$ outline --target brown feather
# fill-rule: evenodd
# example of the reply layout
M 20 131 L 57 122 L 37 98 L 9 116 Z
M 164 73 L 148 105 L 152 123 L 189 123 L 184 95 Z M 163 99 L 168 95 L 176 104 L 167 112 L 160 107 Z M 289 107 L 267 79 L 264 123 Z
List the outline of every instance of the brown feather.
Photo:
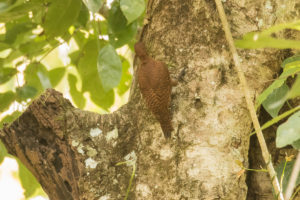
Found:
M 147 106 L 152 112 L 160 123 L 162 129 L 165 137 L 169 138 L 173 129 L 171 122 L 171 114 L 169 109 L 171 98 L 171 87 L 172 87 L 170 75 L 168 69 L 165 64 L 159 61 L 155 61 L 154 59 L 147 55 L 146 50 L 143 43 L 139 42 L 135 45 L 136 54 L 141 59 L 141 64 L 138 70 L 138 81 L 141 93 L 146 102 Z

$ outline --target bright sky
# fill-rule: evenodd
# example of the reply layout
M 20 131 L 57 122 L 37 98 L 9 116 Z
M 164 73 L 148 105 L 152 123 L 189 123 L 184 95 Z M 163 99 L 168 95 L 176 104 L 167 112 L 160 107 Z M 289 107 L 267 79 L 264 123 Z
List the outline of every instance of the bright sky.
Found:
M 24 191 L 19 181 L 16 177 L 18 172 L 18 165 L 15 159 L 9 158 L 6 157 L 3 162 L 0 166 L 0 190 L 1 198 L 6 199 L 13 200 L 17 200 L 24 199 L 23 191 L 24 193 Z
M 21 185 L 18 179 L 18 163 L 14 159 L 6 157 L 0 166 L 0 189 L 1 199 L 6 200 L 23 200 L 25 199 L 24 194 L 24 190 Z M 48 198 L 45 198 L 41 196 L 37 196 L 33 198 L 30 198 L 30 200 L 48 200 Z

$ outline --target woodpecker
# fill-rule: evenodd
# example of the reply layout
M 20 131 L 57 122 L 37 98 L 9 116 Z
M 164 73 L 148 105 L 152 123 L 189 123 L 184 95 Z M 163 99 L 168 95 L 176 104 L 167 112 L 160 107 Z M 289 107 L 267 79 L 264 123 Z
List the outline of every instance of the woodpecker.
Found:
M 163 62 L 157 61 L 148 55 L 145 46 L 142 41 L 135 44 L 135 51 L 137 56 L 140 60 L 140 65 L 138 69 L 138 82 L 139 86 L 142 96 L 146 103 L 148 108 L 149 108 L 159 122 L 163 131 L 165 138 L 170 138 L 173 128 L 171 122 L 171 114 L 169 108 L 171 100 L 171 87 L 177 83 L 171 80 L 169 71 L 167 67 Z

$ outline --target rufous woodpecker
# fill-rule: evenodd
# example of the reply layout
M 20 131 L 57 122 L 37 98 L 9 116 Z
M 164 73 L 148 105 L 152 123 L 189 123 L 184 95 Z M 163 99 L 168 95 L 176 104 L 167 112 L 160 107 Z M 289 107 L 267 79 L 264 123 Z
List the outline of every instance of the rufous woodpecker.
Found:
M 171 100 L 171 87 L 177 83 L 171 80 L 169 71 L 166 65 L 162 62 L 155 60 L 147 54 L 145 46 L 143 42 L 137 42 L 134 47 L 137 56 L 140 60 L 140 65 L 138 69 L 138 81 L 140 90 L 143 97 L 146 102 L 147 106 L 151 111 L 160 123 L 162 130 L 164 134 L 165 138 L 170 138 L 173 128 L 171 122 L 171 113 L 169 109 L 170 104 Z

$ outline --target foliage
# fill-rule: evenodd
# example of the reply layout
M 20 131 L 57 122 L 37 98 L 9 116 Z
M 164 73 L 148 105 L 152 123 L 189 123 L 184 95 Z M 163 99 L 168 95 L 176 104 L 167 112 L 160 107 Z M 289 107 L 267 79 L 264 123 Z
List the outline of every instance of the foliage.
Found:
M 41 188 L 40 184 L 39 184 L 35 178 L 30 172 L 19 160 L 20 159 L 15 158 L 19 166 L 18 176 L 20 180 L 20 182 L 24 189 L 25 190 L 24 195 L 26 199 L 29 199 L 31 197 L 38 196 L 36 195 L 42 196 L 46 196 L 46 195 Z M 0 140 L 0 164 L 1 164 L 5 157 L 9 157 L 13 158 L 13 156 L 9 155 L 6 150 L 4 145 Z
M 2 163 L 6 155 L 7 157 L 8 154 L 3 143 L 0 141 L 0 165 Z
M 277 130 L 276 145 L 278 148 L 283 147 L 287 145 L 292 145 L 294 148 L 299 149 L 300 131 L 300 111 L 294 113 L 287 121 L 279 126 Z
M 292 108 L 292 109 L 287 111 L 272 119 L 268 121 L 264 124 L 261 126 L 261 130 L 263 130 L 277 123 L 281 120 L 282 120 L 288 116 L 292 114 L 300 109 L 300 106 L 296 106 L 298 107 Z M 251 136 L 256 133 L 255 131 L 251 133 L 250 136 Z
M 270 28 L 259 33 L 257 32 L 253 32 L 245 34 L 242 39 L 238 40 L 235 41 L 235 45 L 238 47 L 243 48 L 247 48 L 251 49 L 258 48 L 272 48 L 285 49 L 287 48 L 300 49 L 300 41 L 287 39 L 275 38 L 274 35 L 280 31 L 287 29 L 289 29 L 300 30 L 300 20 L 290 23 L 276 25 Z
M 28 199 L 31 197 L 33 197 L 39 195 L 46 196 L 44 192 L 42 190 L 40 185 L 35 178 L 25 166 L 16 158 L 17 161 L 19 166 L 19 173 L 18 173 L 21 184 L 25 191 L 24 194 L 25 198 Z
M 18 108 L 25 105 L 48 88 L 55 88 L 64 93 L 68 91 L 74 104 L 80 108 L 87 108 L 92 101 L 94 109 L 109 112 L 110 107 L 114 104 L 115 95 L 121 96 L 128 92 L 132 77 L 130 70 L 130 51 L 133 47 L 138 26 L 142 24 L 142 19 L 145 8 L 145 0 L 114 0 L 110 5 L 104 0 L 11 0 L 9 1 L 1 1 L 0 10 L 0 111 L 0 129 L 4 123 L 10 123 L 20 115 L 23 109 L 14 109 L 14 113 L 11 108 Z M 20 178 L 25 189 L 26 198 L 34 193 L 36 185 L 27 187 L 31 179 L 20 167 Z M 0 143 L 0 162 L 6 152 Z M 67 52 L 63 55 L 62 51 Z
M 262 103 L 263 106 L 266 110 L 273 118 L 277 116 L 279 112 L 283 105 L 284 105 L 286 96 L 289 90 L 289 88 L 286 83 L 283 83 L 280 87 L 273 90 L 270 94 Z
M 112 45 L 108 44 L 101 49 L 99 53 L 97 63 L 97 67 L 101 82 L 104 90 L 108 91 L 119 85 L 121 79 L 122 71 L 122 65 L 121 61 L 119 57 L 116 53 Z
M 284 193 L 286 191 L 289 179 L 290 179 L 293 167 L 295 163 L 295 160 L 292 161 L 288 162 L 286 161 L 282 162 L 275 168 L 277 175 L 278 179 L 281 180 L 281 185 L 283 186 L 282 188 Z M 299 176 L 296 181 L 296 185 L 299 185 L 300 183 L 300 176 Z
M 282 65 L 283 69 L 283 73 L 281 74 L 277 80 L 276 80 L 266 89 L 263 92 L 257 99 L 257 103 L 256 107 L 257 107 L 263 102 L 272 94 L 273 98 L 272 102 L 277 102 L 281 104 L 288 98 L 292 96 L 288 95 L 283 95 L 282 93 L 287 94 L 286 93 L 288 92 L 289 88 L 286 87 L 288 86 L 283 86 L 289 76 L 294 77 L 296 74 L 300 72 L 300 65 L 299 60 L 300 62 L 300 56 L 295 56 L 285 60 Z M 293 93 L 296 93 L 297 89 L 295 87 Z M 269 106 L 267 106 L 265 108 L 268 112 L 270 111 L 267 107 Z M 278 112 L 277 113 L 275 116 L 277 116 Z M 282 94 L 278 95 L 278 93 Z M 278 89 L 277 91 L 275 90 Z
M 296 98 L 300 96 L 300 55 L 295 55 L 286 59 L 282 63 L 283 72 L 281 74 L 275 81 L 258 96 L 256 103 L 256 108 L 258 108 L 261 104 L 264 108 L 273 118 L 262 126 L 262 130 L 274 124 L 279 122 L 288 116 L 291 115 L 286 121 L 278 126 L 276 136 L 276 146 L 279 148 L 289 145 L 298 150 L 300 149 L 300 110 L 299 112 L 300 106 L 294 107 L 278 116 L 284 104 L 289 100 Z M 241 39 L 235 41 L 236 46 L 243 48 L 276 48 L 283 49 L 287 48 L 300 49 L 300 41 L 295 40 L 283 39 L 273 36 L 277 36 L 278 32 L 288 29 L 300 30 L 300 21 L 276 25 L 268 29 L 261 32 L 256 32 L 248 33 Z M 278 165 L 276 169 L 279 178 L 282 177 L 282 183 L 283 191 L 285 191 L 289 180 L 294 162 L 284 162 Z M 291 89 L 287 83 L 288 79 L 293 82 Z M 300 185 L 300 176 L 298 176 L 296 185 Z
M 108 110 L 114 103 L 115 95 L 124 95 L 129 88 L 123 85 L 131 82 L 128 64 L 128 56 L 120 56 L 117 49 L 126 45 L 129 50 L 134 43 L 138 25 L 140 25 L 145 8 L 145 0 L 114 0 L 110 6 L 103 0 L 69 0 L 65 1 L 55 0 L 14 0 L 1 3 L 0 14 L 0 98 L 1 102 L 0 111 L 5 113 L 15 101 L 23 104 L 41 94 L 45 89 L 55 87 L 67 82 L 70 94 L 76 106 L 83 108 L 87 105 L 85 93 L 89 94 L 90 98 L 88 102 L 92 102 L 103 110 Z M 64 45 L 72 48 L 67 55 L 70 62 L 53 61 L 53 52 L 59 52 Z M 60 90 L 65 91 L 64 87 L 60 86 Z

